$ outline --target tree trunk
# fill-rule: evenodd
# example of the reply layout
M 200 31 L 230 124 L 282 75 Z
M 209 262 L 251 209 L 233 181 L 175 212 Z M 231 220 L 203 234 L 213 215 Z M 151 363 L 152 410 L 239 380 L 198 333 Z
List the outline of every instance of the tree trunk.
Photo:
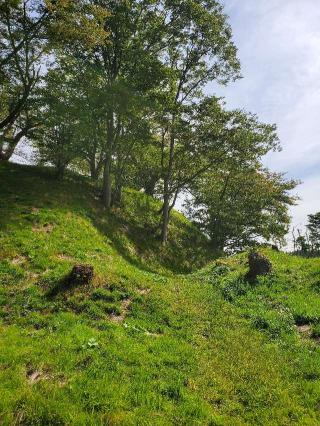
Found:
M 168 181 L 165 181 L 164 186 L 164 195 L 162 213 L 162 224 L 161 241 L 163 245 L 166 245 L 168 241 L 168 229 L 170 210 L 170 197 L 168 185 Z
M 123 161 L 123 159 L 119 158 L 119 153 L 118 156 L 115 166 L 114 175 L 114 192 L 112 198 L 112 204 L 117 206 L 121 206 L 122 198 L 123 181 L 123 177 L 125 172 L 125 164 Z
M 66 166 L 63 164 L 56 166 L 56 173 L 55 175 L 57 180 L 63 180 L 65 172 L 65 170 Z
M 3 161 L 8 161 L 10 158 L 11 157 L 7 155 L 7 152 L 3 152 L 5 151 L 0 150 L 0 161 L 5 162 Z
M 170 148 L 169 153 L 169 162 L 166 175 L 165 173 L 164 184 L 163 200 L 162 221 L 162 227 L 161 240 L 163 245 L 166 245 L 168 240 L 168 229 L 170 214 L 170 193 L 169 188 L 173 167 L 174 158 L 175 138 L 174 126 L 175 124 L 175 116 L 173 113 L 171 123 Z
M 105 158 L 103 179 L 103 183 L 102 198 L 103 206 L 109 211 L 111 207 L 112 195 L 111 166 L 112 162 L 112 153 L 114 134 L 114 115 L 113 110 L 109 112 L 108 120 L 107 139 L 106 143 Z
M 117 184 L 114 191 L 113 200 L 113 204 L 119 207 L 121 205 L 122 199 L 122 186 L 121 184 Z
M 112 189 L 111 178 L 111 156 L 107 156 L 110 158 L 106 158 L 105 163 L 103 179 L 103 184 L 102 199 L 103 205 L 108 211 L 111 207 L 111 193 Z
M 5 154 L 5 152 L 4 154 L 1 150 L 0 152 L 0 162 L 8 161 L 8 159 Z
M 22 138 L 26 136 L 31 129 L 36 127 L 38 125 L 27 122 L 25 126 L 18 133 L 14 134 L 13 128 L 9 126 L 2 134 L 2 142 L 0 142 L 0 161 L 9 161 L 14 152 L 18 144 Z
M 96 168 L 95 170 L 91 170 L 90 175 L 90 176 L 92 180 L 92 181 L 96 182 L 98 179 L 98 174 Z
M 98 169 L 96 165 L 94 160 L 91 160 L 90 163 L 90 176 L 93 181 L 96 181 L 98 178 Z
M 168 234 L 169 214 L 169 198 L 168 200 L 166 196 L 163 206 L 162 223 L 162 229 L 161 240 L 163 245 L 166 245 L 168 241 Z

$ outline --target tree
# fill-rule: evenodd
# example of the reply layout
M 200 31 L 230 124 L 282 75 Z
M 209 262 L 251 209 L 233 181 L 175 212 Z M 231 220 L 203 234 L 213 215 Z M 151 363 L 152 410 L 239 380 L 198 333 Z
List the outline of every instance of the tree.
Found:
M 67 81 L 67 87 L 70 97 L 70 108 L 77 122 L 73 132 L 74 138 L 78 140 L 78 151 L 77 156 L 79 160 L 78 166 L 82 172 L 89 172 L 94 182 L 101 176 L 104 159 L 104 150 L 106 134 L 105 121 L 105 100 L 108 95 L 104 90 L 105 89 L 103 77 L 96 67 L 81 58 L 70 55 L 63 55 L 58 58 L 60 67 L 61 79 Z
M 79 118 L 79 110 L 75 101 L 77 97 L 77 91 L 69 83 L 65 69 L 58 67 L 49 71 L 45 80 L 45 86 L 42 91 L 42 96 L 40 110 L 38 115 L 41 125 L 33 134 L 34 143 L 39 152 L 39 159 L 41 163 L 48 163 L 55 165 L 57 178 L 62 179 L 64 175 L 66 168 L 79 154 L 81 149 L 81 140 L 78 136 Z
M 139 163 L 143 169 L 147 166 L 143 161 L 144 152 L 151 138 L 150 129 L 146 116 L 145 105 L 143 101 L 135 99 L 136 102 L 131 103 L 130 108 L 128 105 L 125 116 L 121 120 L 121 129 L 117 144 L 115 148 L 115 153 L 113 163 L 114 187 L 114 191 L 112 199 L 114 205 L 121 205 L 122 195 L 122 190 L 123 186 L 132 184 L 132 176 L 130 176 L 130 172 L 132 173 L 135 164 Z
M 303 235 L 298 231 L 298 236 L 295 241 L 295 251 L 301 255 L 308 255 L 310 251 L 310 245 L 308 240 L 307 235 Z
M 46 13 L 36 13 L 29 1 L 10 1 L 0 5 L 0 97 L 1 101 L 0 112 L 0 160 L 8 160 L 13 153 L 16 146 L 22 138 L 26 136 L 37 124 L 32 111 L 32 96 L 40 80 L 40 58 L 44 48 L 43 37 L 44 24 Z
M 272 173 L 262 167 L 261 158 L 270 151 L 279 149 L 279 142 L 275 126 L 260 123 L 255 115 L 249 114 L 240 110 L 228 111 L 222 108 L 221 102 L 214 98 L 208 98 L 198 105 L 198 121 L 196 125 L 196 137 L 200 158 L 199 165 L 202 165 L 194 179 L 189 180 L 187 188 L 192 196 L 187 205 L 190 216 L 196 221 L 204 232 L 210 236 L 215 250 L 222 250 L 226 247 L 239 248 L 260 237 L 268 239 L 275 238 L 281 239 L 286 232 L 286 227 L 289 222 L 287 207 L 296 199 L 288 194 L 298 183 L 292 180 L 287 181 L 281 174 Z
M 202 231 L 210 237 L 213 249 L 218 252 L 226 249 L 230 251 L 240 250 L 247 246 L 263 240 L 281 243 L 288 230 L 290 219 L 288 212 L 288 206 L 295 204 L 296 198 L 289 193 L 296 186 L 297 182 L 293 180 L 286 180 L 281 174 L 272 173 L 260 165 L 254 167 L 241 164 L 236 165 L 233 163 L 216 170 L 212 170 L 200 178 L 191 188 L 192 199 L 187 203 L 189 215 L 198 225 Z
M 162 191 L 163 204 L 162 213 L 162 227 L 161 238 L 164 245 L 168 238 L 168 227 L 170 216 L 170 211 L 177 198 L 175 186 L 173 180 L 181 165 L 178 154 L 186 141 L 183 125 L 187 122 L 185 118 L 185 108 L 197 99 L 202 97 L 201 89 L 209 82 L 215 80 L 224 84 L 239 77 L 239 70 L 240 66 L 236 54 L 236 49 L 232 41 L 232 35 L 221 5 L 216 1 L 187 0 L 189 1 L 164 1 L 164 8 L 167 15 L 166 19 L 174 23 L 163 36 L 164 46 L 162 56 L 163 62 L 167 70 L 167 80 L 160 98 L 162 109 L 159 122 L 161 127 L 159 134 L 161 141 L 161 158 L 163 186 Z M 185 163 L 184 168 L 190 167 L 190 163 Z M 178 140 L 181 136 L 185 140 Z
M 320 252 L 320 212 L 316 212 L 318 213 L 308 215 L 308 222 L 307 227 L 309 234 L 309 240 L 311 248 L 311 249 L 314 255 Z
M 149 140 L 144 140 L 145 143 L 137 145 L 135 150 L 132 153 L 132 158 L 129 163 L 128 178 L 128 185 L 139 190 L 143 190 L 148 195 L 152 197 L 157 196 L 157 184 L 159 184 L 161 176 L 161 170 L 159 154 L 159 150 L 157 145 L 157 141 L 151 133 Z
M 158 3 L 151 0 L 136 1 L 132 0 L 121 2 L 109 0 L 94 0 L 92 3 L 111 12 L 105 19 L 105 28 L 109 33 L 108 42 L 99 44 L 94 50 L 93 54 L 89 53 L 86 58 L 104 74 L 105 88 L 105 106 L 106 112 L 105 117 L 106 139 L 104 147 L 103 183 L 102 192 L 102 200 L 105 207 L 109 210 L 112 200 L 112 169 L 115 164 L 113 160 L 116 153 L 122 151 L 119 147 L 122 141 L 126 141 L 122 136 L 127 118 L 130 113 L 132 99 L 142 99 L 149 89 L 157 86 L 159 79 L 159 60 L 153 49 L 154 45 L 161 42 L 159 35 L 153 40 L 158 17 L 158 11 L 162 8 Z
M 183 118 L 176 122 L 176 135 L 175 150 L 172 163 L 173 167 L 171 173 L 169 190 L 172 200 L 168 210 L 169 215 L 180 192 L 187 190 L 203 174 L 209 171 L 224 167 L 232 160 L 244 164 L 251 164 L 258 158 L 265 154 L 270 150 L 278 148 L 278 139 L 274 126 L 259 123 L 254 115 L 245 113 L 239 110 L 226 112 L 222 101 L 214 97 L 203 98 L 200 102 L 184 107 Z M 164 148 L 165 143 L 161 141 L 162 156 L 161 164 L 169 164 L 164 156 L 166 152 Z
M 34 98 L 41 82 L 41 74 L 45 74 L 44 62 L 47 54 L 53 55 L 52 49 L 70 44 L 75 44 L 90 47 L 99 41 L 106 39 L 107 34 L 101 24 L 101 19 L 106 16 L 106 12 L 97 6 L 93 7 L 86 1 L 65 0 L 55 1 L 9 0 L 0 4 L 0 106 L 0 160 L 9 160 L 21 138 L 28 136 L 33 129 L 39 125 L 34 114 Z

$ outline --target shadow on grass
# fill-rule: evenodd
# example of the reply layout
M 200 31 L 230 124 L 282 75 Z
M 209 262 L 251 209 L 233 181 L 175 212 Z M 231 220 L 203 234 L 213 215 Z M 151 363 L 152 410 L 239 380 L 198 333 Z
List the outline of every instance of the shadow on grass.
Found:
M 70 281 L 69 276 L 66 276 L 61 279 L 51 288 L 46 292 L 46 296 L 50 299 L 55 297 L 59 295 L 59 294 L 63 294 L 71 290 L 75 289 L 78 285 L 77 283 L 74 283 Z
M 140 270 L 150 273 L 157 273 L 164 268 L 170 273 L 188 273 L 195 269 L 202 267 L 209 259 L 204 257 L 205 249 L 203 239 L 190 223 L 177 219 L 173 221 L 174 225 L 173 237 L 168 247 L 162 248 L 156 230 L 160 220 L 157 201 L 151 199 L 143 194 L 130 192 L 126 200 L 126 208 L 108 213 L 104 211 L 99 201 L 94 197 L 92 185 L 74 175 L 61 182 L 54 180 L 52 170 L 30 166 L 23 166 L 9 163 L 0 167 L 0 196 L 4 201 L 0 206 L 0 226 L 3 228 L 9 225 L 31 227 L 32 223 L 31 219 L 36 208 L 61 209 L 78 213 L 90 220 L 92 224 L 102 235 L 106 235 L 117 252 L 129 263 Z M 134 246 L 136 253 L 132 253 L 130 245 Z M 58 288 L 63 289 L 65 284 L 61 283 Z

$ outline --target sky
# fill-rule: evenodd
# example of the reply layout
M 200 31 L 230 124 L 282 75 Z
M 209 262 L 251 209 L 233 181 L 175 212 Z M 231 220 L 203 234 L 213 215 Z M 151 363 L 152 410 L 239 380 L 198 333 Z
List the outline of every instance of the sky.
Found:
M 229 18 L 242 67 L 242 79 L 225 87 L 209 86 L 208 90 L 220 96 L 225 96 L 229 108 L 243 108 L 258 115 L 261 121 L 277 124 L 278 132 L 283 150 L 267 157 L 265 163 L 272 170 L 286 172 L 288 177 L 296 178 L 302 181 L 295 191 L 301 198 L 299 205 L 292 208 L 291 213 L 294 225 L 301 228 L 307 221 L 307 215 L 320 211 L 320 37 L 320 0 L 225 0 L 225 11 Z

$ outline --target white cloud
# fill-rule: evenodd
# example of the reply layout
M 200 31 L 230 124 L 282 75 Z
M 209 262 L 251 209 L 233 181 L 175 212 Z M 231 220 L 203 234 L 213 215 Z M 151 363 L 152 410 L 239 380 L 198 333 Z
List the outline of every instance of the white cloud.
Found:
M 225 88 L 208 87 L 220 96 L 225 96 L 230 107 L 242 107 L 249 111 L 256 112 L 262 121 L 277 123 L 283 151 L 269 156 L 266 160 L 267 165 L 274 170 L 288 172 L 288 176 L 300 179 L 305 183 L 298 187 L 298 192 L 302 200 L 298 206 L 292 209 L 293 223 L 297 225 L 306 223 L 307 214 L 320 210 L 320 201 L 317 195 L 320 191 L 320 65 L 320 13 L 319 0 L 226 0 L 225 10 L 229 17 L 242 66 L 243 79 Z

